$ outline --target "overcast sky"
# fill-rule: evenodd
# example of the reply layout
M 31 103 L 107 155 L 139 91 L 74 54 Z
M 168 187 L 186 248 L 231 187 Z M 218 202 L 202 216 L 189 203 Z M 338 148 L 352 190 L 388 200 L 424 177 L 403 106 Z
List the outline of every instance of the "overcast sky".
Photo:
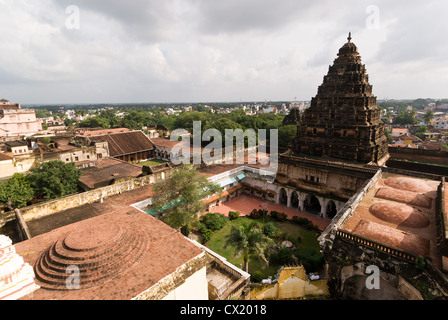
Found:
M 316 95 L 318 87 L 341 46 L 346 42 L 349 30 L 367 68 L 374 93 L 379 99 L 426 98 L 448 98 L 448 0 L 371 1 L 357 0 L 345 1 L 323 0 L 314 1 L 294 0 L 29 0 L 0 0 L 0 98 L 23 104 L 94 103 L 270 101 L 283 100 L 309 100 Z

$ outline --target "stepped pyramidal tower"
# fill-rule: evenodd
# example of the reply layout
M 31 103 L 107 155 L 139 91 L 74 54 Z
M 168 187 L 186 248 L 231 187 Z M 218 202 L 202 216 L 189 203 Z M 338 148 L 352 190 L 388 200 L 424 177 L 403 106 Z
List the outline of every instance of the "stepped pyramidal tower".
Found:
M 382 164 L 387 160 L 388 150 L 387 152 L 388 142 L 385 132 L 385 123 L 380 119 L 381 112 L 376 103 L 376 98 L 372 93 L 372 87 L 369 83 L 365 66 L 361 62 L 361 58 L 355 45 L 352 41 L 349 33 L 348 41 L 340 49 L 337 57 L 324 78 L 316 96 L 312 98 L 310 107 L 306 110 L 302 122 L 298 125 L 297 136 L 293 139 L 292 148 L 294 153 L 299 155 L 325 157 L 333 158 L 351 162 Z

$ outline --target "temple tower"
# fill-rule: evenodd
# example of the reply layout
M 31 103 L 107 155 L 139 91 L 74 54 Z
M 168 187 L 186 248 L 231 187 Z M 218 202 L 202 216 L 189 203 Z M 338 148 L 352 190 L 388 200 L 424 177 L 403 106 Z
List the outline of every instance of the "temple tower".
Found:
M 351 41 L 350 33 L 347 41 L 340 49 L 337 57 L 324 78 L 316 96 L 312 98 L 310 107 L 306 111 L 302 122 L 297 129 L 297 136 L 293 139 L 292 148 L 295 154 L 339 159 L 350 162 L 371 163 L 380 164 L 384 163 L 387 157 L 388 140 L 385 134 L 385 125 L 381 118 L 381 112 L 376 103 L 376 98 L 372 93 L 372 87 L 369 83 L 365 65 L 361 63 L 361 58 L 358 53 L 357 47 Z

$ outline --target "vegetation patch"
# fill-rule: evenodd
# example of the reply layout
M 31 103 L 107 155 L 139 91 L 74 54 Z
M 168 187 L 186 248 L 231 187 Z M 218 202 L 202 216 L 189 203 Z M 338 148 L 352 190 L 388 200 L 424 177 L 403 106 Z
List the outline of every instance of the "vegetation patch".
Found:
M 270 244 L 263 249 L 263 257 L 257 254 L 251 253 L 248 257 L 248 271 L 253 282 L 258 282 L 269 277 L 275 277 L 280 267 L 290 264 L 302 264 L 307 272 L 315 272 L 320 270 L 324 266 L 324 262 L 317 239 L 319 233 L 315 227 L 308 219 L 292 220 L 277 219 L 278 214 L 269 214 L 264 210 L 258 210 L 254 209 L 251 215 L 234 219 L 229 219 L 221 229 L 213 231 L 213 235 L 206 241 L 206 246 L 220 255 L 226 258 L 229 262 L 242 269 L 246 268 L 243 255 L 235 255 L 236 246 L 228 246 L 226 240 L 233 229 L 251 225 L 261 231 L 262 234 L 271 240 Z M 282 246 L 282 241 L 290 241 L 293 245 L 291 248 Z

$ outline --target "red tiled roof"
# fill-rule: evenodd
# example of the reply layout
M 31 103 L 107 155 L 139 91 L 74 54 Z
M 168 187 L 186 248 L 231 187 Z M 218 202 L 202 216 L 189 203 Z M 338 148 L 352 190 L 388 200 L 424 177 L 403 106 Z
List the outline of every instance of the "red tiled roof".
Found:
M 4 153 L 0 153 L 0 161 L 9 160 L 14 159 L 8 155 Z
M 121 156 L 122 155 L 133 154 L 139 152 L 146 151 L 155 149 L 153 144 L 142 131 L 131 131 L 129 132 L 124 132 L 92 136 L 88 137 L 93 141 L 107 141 L 109 146 L 109 153 L 111 157 Z
M 86 137 L 102 135 L 116 133 L 133 131 L 127 128 L 112 128 L 114 129 L 95 130 L 90 130 L 79 134 L 79 136 Z
M 153 138 L 149 139 L 155 144 L 153 145 L 163 147 L 169 148 L 172 148 L 178 144 L 180 142 L 178 141 L 173 141 L 169 139 L 163 138 Z

